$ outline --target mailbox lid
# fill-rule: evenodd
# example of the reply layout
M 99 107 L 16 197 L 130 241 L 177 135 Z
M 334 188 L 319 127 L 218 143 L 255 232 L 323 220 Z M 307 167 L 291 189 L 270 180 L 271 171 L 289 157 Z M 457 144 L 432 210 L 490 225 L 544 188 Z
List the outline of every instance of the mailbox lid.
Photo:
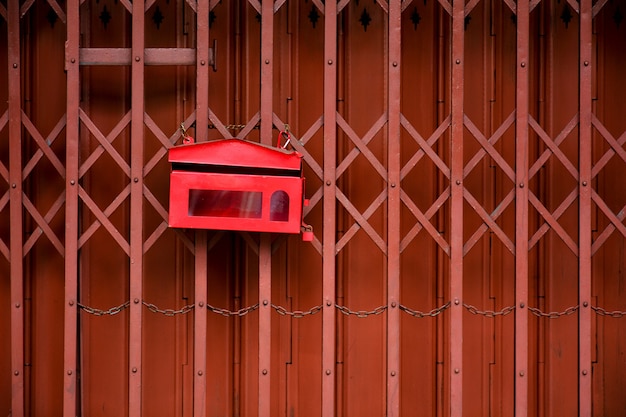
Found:
M 301 170 L 301 155 L 295 151 L 290 151 L 275 147 L 239 139 L 222 139 L 185 145 L 181 145 L 170 149 L 168 159 L 170 163 L 224 166 L 285 170 Z

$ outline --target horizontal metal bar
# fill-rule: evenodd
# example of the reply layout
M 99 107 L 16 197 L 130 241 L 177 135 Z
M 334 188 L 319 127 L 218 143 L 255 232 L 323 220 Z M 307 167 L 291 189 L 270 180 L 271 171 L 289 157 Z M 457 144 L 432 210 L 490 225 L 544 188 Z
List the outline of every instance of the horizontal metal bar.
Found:
M 130 65 L 132 61 L 132 57 L 131 48 L 80 48 L 79 53 L 79 59 L 80 65 L 111 65 L 115 66 L 122 65 Z M 193 48 L 145 48 L 144 53 L 145 65 L 159 65 L 163 66 L 172 65 L 186 65 L 191 66 L 196 64 L 197 51 Z M 212 49 L 209 47 L 209 61 L 208 65 L 212 65 L 213 56 Z

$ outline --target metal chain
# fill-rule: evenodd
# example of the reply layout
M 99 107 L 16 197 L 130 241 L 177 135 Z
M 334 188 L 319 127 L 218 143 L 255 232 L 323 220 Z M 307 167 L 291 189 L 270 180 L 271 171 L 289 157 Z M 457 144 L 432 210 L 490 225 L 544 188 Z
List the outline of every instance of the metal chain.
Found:
M 625 316 L 626 316 L 626 311 L 617 311 L 619 310 L 612 311 L 608 311 L 603 308 L 595 306 L 591 306 L 591 307 L 595 312 L 597 314 L 601 316 L 609 317 L 614 318 L 621 318 Z
M 420 318 L 429 317 L 434 317 L 438 315 L 450 307 L 451 304 L 448 300 L 448 302 L 439 307 L 435 308 L 428 312 L 424 312 L 416 310 L 411 309 L 401 304 L 399 305 L 400 310 L 414 317 Z
M 577 306 L 572 306 L 568 308 L 561 312 L 542 312 L 540 309 L 532 307 L 528 307 L 529 311 L 538 317 L 542 317 L 551 319 L 558 318 L 575 313 L 579 309 L 579 305 L 575 305 Z
M 242 317 L 255 310 L 259 308 L 259 303 L 253 305 L 239 309 L 240 310 L 232 311 L 227 309 L 211 306 L 213 305 L 207 304 L 206 306 L 209 311 L 228 317 L 235 316 Z
M 354 311 L 345 306 L 342 306 L 335 303 L 335 307 L 342 313 L 347 316 L 354 315 L 359 318 L 365 318 L 374 315 L 378 315 L 382 313 L 387 309 L 387 305 L 383 305 L 378 307 L 373 310 L 369 311 L 359 310 L 361 311 Z
M 477 315 L 481 315 L 489 318 L 493 318 L 497 316 L 505 316 L 515 310 L 516 306 L 514 305 L 508 306 L 498 311 L 486 310 L 480 310 L 474 306 L 469 304 L 463 303 L 463 306 L 472 314 Z
M 187 314 L 189 312 L 194 308 L 194 304 L 190 304 L 185 306 L 180 309 L 176 310 L 170 309 L 159 309 L 156 305 L 143 301 L 143 305 L 147 307 L 149 311 L 155 313 L 159 313 L 164 315 L 170 317 L 177 315 Z
M 79 303 L 77 303 L 78 307 L 82 310 L 89 314 L 96 316 L 103 316 L 107 315 L 112 316 L 117 314 L 129 307 L 130 303 L 131 302 L 127 301 L 126 302 L 118 306 L 110 308 L 107 310 L 103 310 L 92 307 Z
M 287 310 L 283 307 L 275 304 L 271 304 L 272 308 L 274 308 L 279 315 L 285 316 L 289 316 L 293 318 L 301 318 L 318 313 L 322 309 L 322 305 L 315 306 L 310 309 L 306 311 L 302 311 L 298 310 L 290 311 Z

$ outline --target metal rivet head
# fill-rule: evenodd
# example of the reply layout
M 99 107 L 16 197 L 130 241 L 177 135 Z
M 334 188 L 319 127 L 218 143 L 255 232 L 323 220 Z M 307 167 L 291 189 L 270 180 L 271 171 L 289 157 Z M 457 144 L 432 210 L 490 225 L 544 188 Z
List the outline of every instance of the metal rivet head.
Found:
M 331 375 L 331 370 L 330 369 L 326 369 L 325 373 L 327 374 L 325 375 Z
M 587 375 L 587 370 L 582 370 L 582 375 Z
M 14 373 L 15 376 L 18 376 L 20 372 L 17 370 L 15 370 Z
M 326 183 L 327 186 L 330 186 L 331 185 L 331 181 L 329 180 L 327 180 Z
M 204 306 L 204 302 L 202 301 L 201 301 L 198 303 L 199 307 L 203 307 Z
M 520 308 L 524 308 L 525 307 L 525 303 L 524 302 L 520 302 Z
M 14 69 L 18 68 L 18 64 L 16 63 L 14 63 L 13 66 Z
M 16 183 L 12 183 L 11 187 L 12 185 L 12 189 L 13 187 L 15 190 L 16 186 Z
M 332 301 L 328 300 L 326 301 L 326 305 L 330 307 L 331 306 L 331 302 Z
M 589 61 L 584 61 L 584 66 L 589 66 Z
M 458 298 L 457 297 L 454 301 L 455 306 L 456 305 L 459 305 L 460 302 Z
M 270 62 L 269 58 L 268 60 L 267 58 L 265 61 L 265 64 L 269 64 Z
M 201 60 L 200 62 L 201 66 L 204 66 L 206 64 L 205 60 Z
M 525 62 L 521 62 L 521 64 L 520 64 L 523 69 L 526 65 L 526 63 Z
M 333 63 L 333 61 L 329 59 L 328 61 L 328 65 L 332 65 Z
M 139 302 L 139 299 L 137 298 L 136 298 L 132 301 L 136 304 L 140 303 Z
M 75 58 L 73 58 L 69 61 L 71 61 L 71 63 L 75 63 L 76 62 Z
M 203 371 L 201 370 L 200 370 L 197 372 L 199 376 L 202 376 L 203 375 Z
M 139 62 L 141 58 L 138 56 L 136 56 L 135 59 L 136 62 Z
M 523 187 L 525 186 L 523 182 L 521 183 L 520 183 L 519 187 L 521 188 L 525 188 Z
M 398 65 L 398 63 L 394 61 L 392 64 L 393 67 L 397 67 Z
M 140 180 L 136 177 L 132 180 L 136 183 L 140 182 L 138 181 Z
M 525 375 L 524 371 L 520 371 L 519 374 L 520 377 L 523 377 Z
M 456 59 L 456 64 L 460 64 L 461 60 L 460 62 L 460 59 Z
M 586 300 L 584 303 L 583 301 L 583 306 L 586 307 L 588 307 L 588 303 Z
M 133 373 L 136 373 L 137 372 L 137 368 L 135 367 L 133 367 L 132 370 Z
M 582 184 L 583 186 L 587 186 L 587 181 L 583 181 Z
M 394 183 L 392 183 L 390 184 L 391 188 L 395 188 L 396 186 L 396 184 Z
M 75 180 L 71 180 L 70 183 L 71 185 L 75 185 Z
M 397 305 L 395 301 L 391 303 L 391 307 L 394 308 L 396 308 Z
M 67 375 L 72 375 L 73 371 L 72 373 L 72 370 L 68 370 L 67 373 Z
M 262 372 L 263 375 L 267 375 L 268 374 L 268 370 L 267 369 L 263 369 Z
M 263 300 L 263 305 L 266 306 L 268 305 L 268 300 Z
M 455 368 L 454 371 L 455 374 L 459 374 L 460 373 L 460 369 L 459 368 Z
M 16 303 L 15 306 L 16 308 L 20 308 L 20 303 Z
M 390 375 L 393 377 L 397 374 L 396 373 L 395 371 L 391 371 Z
M 456 185 L 460 185 L 461 183 L 461 181 L 460 180 L 456 180 Z
M 73 306 L 74 305 L 74 301 L 72 300 L 71 300 L 68 302 L 69 306 Z

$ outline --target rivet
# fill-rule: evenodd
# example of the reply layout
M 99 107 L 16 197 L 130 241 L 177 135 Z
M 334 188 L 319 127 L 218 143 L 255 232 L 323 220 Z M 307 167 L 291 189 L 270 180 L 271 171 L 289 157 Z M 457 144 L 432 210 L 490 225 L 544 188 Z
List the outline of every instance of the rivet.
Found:
M 456 185 L 460 185 L 461 183 L 461 181 L 460 180 L 456 180 Z
M 455 374 L 459 374 L 460 373 L 460 369 L 459 368 L 455 368 L 454 371 Z
M 13 183 L 12 185 L 12 189 L 13 187 L 15 190 L 16 186 L 16 183 Z
M 139 302 L 139 299 L 137 298 L 136 298 L 132 301 L 136 304 L 140 303 Z
M 327 180 L 326 183 L 327 186 L 330 186 L 331 185 L 331 181 L 329 180 Z
M 71 185 L 75 185 L 75 180 L 71 180 L 70 183 Z
M 583 186 L 587 186 L 587 181 L 583 181 L 582 184 Z
M 16 308 L 20 308 L 20 303 L 16 303 L 15 306 Z
M 584 65 L 587 66 L 589 65 L 589 61 L 584 61 Z
M 396 373 L 395 371 L 391 371 L 390 375 L 393 377 L 397 374 Z
M 520 377 L 523 377 L 524 375 L 524 371 L 520 371 L 519 373 Z
M 75 63 L 76 62 L 75 58 L 73 58 L 69 61 L 71 61 L 71 63 Z
M 263 369 L 262 372 L 263 375 L 267 375 L 268 373 L 267 369 Z
M 72 300 L 71 300 L 68 302 L 69 306 L 73 306 L 74 305 L 74 301 Z
M 206 60 L 201 60 L 200 62 L 201 66 L 204 66 L 206 62 L 204 61 Z
M 204 306 L 204 302 L 202 301 L 201 301 L 198 303 L 199 307 L 203 307 Z
M 520 302 L 520 308 L 524 308 L 525 307 L 525 303 L 524 302 Z
M 14 69 L 18 68 L 18 64 L 16 63 L 14 63 L 13 66 Z
M 17 370 L 15 370 L 14 373 L 15 376 L 18 376 L 19 375 L 19 371 Z
M 136 373 L 137 372 L 137 368 L 135 367 L 133 367 L 132 370 L 133 373 Z
M 397 305 L 395 301 L 391 303 L 391 307 L 394 308 L 396 308 Z
M 395 183 L 391 183 L 391 188 L 395 188 L 396 186 L 396 184 Z
M 587 375 L 587 370 L 582 370 L 582 375 Z
M 333 61 L 329 59 L 328 61 L 328 65 L 332 65 L 333 63 Z
M 525 186 L 523 182 L 522 183 L 521 182 L 519 186 L 521 187 L 519 188 L 524 188 L 524 186 Z
M 327 374 L 325 375 L 331 375 L 331 370 L 330 369 L 326 369 L 325 373 Z
M 455 305 L 459 305 L 460 302 L 458 298 L 455 298 L 454 303 Z
M 199 376 L 202 376 L 203 375 L 203 371 L 201 370 L 200 370 L 197 372 Z
M 588 303 L 586 300 L 584 303 L 583 301 L 583 306 L 586 307 L 588 307 Z
M 72 375 L 72 370 L 68 370 L 67 373 L 67 375 Z
M 461 61 L 459 60 L 461 59 L 457 59 L 456 62 L 456 64 L 460 64 Z
M 520 64 L 523 69 L 526 65 L 526 63 L 525 62 L 521 62 L 521 64 Z
M 328 300 L 326 301 L 326 305 L 330 307 L 331 306 L 331 302 L 332 301 Z
M 135 59 L 136 62 L 139 62 L 140 61 L 140 57 L 138 56 L 136 56 Z
M 265 62 L 265 64 L 269 64 L 270 63 L 269 59 L 266 59 Z
M 136 183 L 138 183 L 139 179 L 136 177 L 132 180 Z
M 266 306 L 268 305 L 268 300 L 263 300 L 263 305 Z
M 397 67 L 398 65 L 398 63 L 394 61 L 392 64 L 393 67 Z

